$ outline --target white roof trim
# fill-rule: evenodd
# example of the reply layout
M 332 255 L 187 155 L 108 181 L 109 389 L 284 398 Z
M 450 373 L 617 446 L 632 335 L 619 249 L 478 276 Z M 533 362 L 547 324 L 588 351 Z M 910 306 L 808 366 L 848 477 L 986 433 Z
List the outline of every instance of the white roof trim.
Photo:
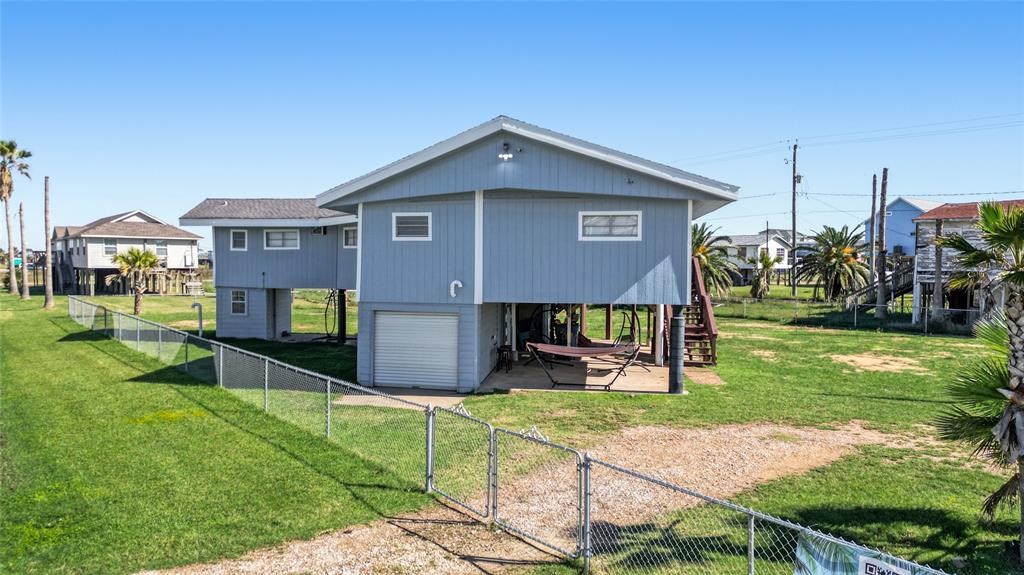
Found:
M 149 239 L 164 240 L 170 240 L 190 242 L 197 242 L 199 238 L 188 238 L 164 236 L 152 236 L 148 235 L 144 236 L 130 236 L 122 235 L 100 234 L 83 234 L 67 239 L 86 238 L 100 238 L 123 239 L 128 239 L 145 240 Z
M 499 117 L 445 140 L 379 169 L 329 189 L 316 197 L 316 204 L 320 207 L 449 153 L 490 135 L 503 131 L 557 147 L 706 193 L 716 198 L 732 201 L 738 199 L 738 188 L 727 185 L 732 191 L 717 187 L 677 174 L 670 173 L 658 164 L 537 127 L 528 125 L 506 117 Z
M 158 223 L 166 225 L 171 225 L 166 222 L 142 210 L 134 210 L 112 220 L 107 223 L 115 222 L 119 222 L 136 215 L 140 214 L 149 218 L 155 221 L 155 223 Z
M 309 218 L 275 219 L 269 218 L 255 219 L 233 218 L 179 218 L 179 225 L 183 226 L 240 227 L 312 227 L 351 224 L 356 223 L 357 219 L 355 215 L 344 215 L 321 218 Z

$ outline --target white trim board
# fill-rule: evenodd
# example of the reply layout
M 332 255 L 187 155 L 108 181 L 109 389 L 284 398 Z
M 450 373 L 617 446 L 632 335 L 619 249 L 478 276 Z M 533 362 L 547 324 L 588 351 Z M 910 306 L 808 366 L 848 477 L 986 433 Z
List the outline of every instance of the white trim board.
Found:
M 230 229 L 229 232 L 228 243 L 229 251 L 236 251 L 243 252 L 247 251 L 248 245 L 248 230 L 244 229 Z M 234 246 L 233 237 L 235 232 L 243 232 L 245 239 L 245 248 L 235 248 Z

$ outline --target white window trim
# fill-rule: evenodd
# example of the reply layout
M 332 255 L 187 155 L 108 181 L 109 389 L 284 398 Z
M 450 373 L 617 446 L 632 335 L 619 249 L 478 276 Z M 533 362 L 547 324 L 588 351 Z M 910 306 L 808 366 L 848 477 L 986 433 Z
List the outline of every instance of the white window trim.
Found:
M 229 309 L 230 315 L 237 316 L 246 316 L 248 309 L 248 292 L 244 289 L 233 289 L 229 291 Z M 244 311 L 240 313 L 234 312 L 234 294 L 240 291 L 243 295 L 243 301 Z
M 263 240 L 264 238 L 263 246 L 264 250 L 296 250 L 300 249 L 301 239 L 301 235 L 298 228 L 268 228 L 263 230 Z M 296 243 L 295 247 L 267 247 L 267 236 L 268 232 L 295 232 L 296 236 Z
M 392 241 L 432 241 L 432 212 L 392 212 Z M 397 237 L 397 218 L 401 216 L 427 216 L 427 236 L 423 237 Z
M 229 247 L 230 251 L 247 251 L 248 241 L 248 230 L 242 229 L 231 229 L 229 232 Z M 240 231 L 245 239 L 245 246 L 242 248 L 235 248 L 233 240 L 234 234 Z
M 599 210 L 595 211 L 579 211 L 578 216 L 578 241 L 642 241 L 643 233 L 643 213 L 639 210 L 622 210 L 618 211 L 610 210 Z M 584 218 L 587 216 L 617 216 L 619 215 L 633 215 L 637 216 L 637 236 L 633 237 L 621 236 L 584 236 Z
M 114 247 L 113 253 L 107 253 L 107 248 L 110 247 L 107 243 L 108 240 L 104 240 L 103 248 L 103 252 L 105 257 L 109 257 L 116 256 L 118 252 L 119 245 L 118 244 L 117 239 L 113 239 L 113 249 Z
M 154 240 L 154 253 L 160 257 L 168 257 L 169 253 L 169 245 L 166 240 Z M 162 256 L 159 252 L 159 250 L 161 247 L 160 242 L 163 242 L 163 248 L 165 252 Z
M 358 228 L 357 226 L 346 226 L 341 228 L 342 241 L 342 245 L 343 249 L 358 249 L 358 243 L 359 239 Z M 346 230 L 356 230 L 356 245 L 348 245 L 345 243 L 346 235 Z

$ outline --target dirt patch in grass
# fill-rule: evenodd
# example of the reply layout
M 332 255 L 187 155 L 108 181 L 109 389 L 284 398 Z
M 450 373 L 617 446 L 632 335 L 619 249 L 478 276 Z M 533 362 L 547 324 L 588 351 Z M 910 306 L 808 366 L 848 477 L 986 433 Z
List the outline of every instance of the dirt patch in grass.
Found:
M 198 329 L 198 320 L 178 320 L 166 324 L 170 327 L 184 329 Z
M 869 353 L 848 355 L 833 355 L 827 356 L 834 361 L 852 366 L 859 371 L 891 372 L 900 373 L 909 372 L 923 374 L 932 373 L 927 369 L 920 365 L 916 360 L 909 358 Z
M 554 555 L 486 525 L 451 508 L 438 505 L 422 511 L 253 552 L 238 559 L 166 571 L 179 574 L 336 573 L 356 574 L 415 573 L 477 574 L 482 572 L 519 571 L 537 564 L 558 561 Z M 834 429 L 800 428 L 773 424 L 729 425 L 710 428 L 675 429 L 653 425 L 626 429 L 609 438 L 590 451 L 594 457 L 629 467 L 724 499 L 772 479 L 805 472 L 832 463 L 861 445 L 890 443 L 891 437 L 850 423 Z M 501 516 L 516 526 L 561 545 L 573 546 L 576 512 L 577 472 L 575 458 L 561 458 L 530 466 L 531 472 L 517 478 L 508 477 L 514 466 L 507 467 L 501 489 Z M 663 517 L 672 511 L 696 506 L 700 500 L 659 487 L 598 464 L 592 469 L 593 520 L 620 525 L 635 525 Z M 470 504 L 482 507 L 486 498 L 481 494 L 470 498 Z
M 685 370 L 685 375 L 696 384 L 718 386 L 725 385 L 726 383 L 719 375 L 710 369 L 704 368 L 696 368 L 692 367 Z
M 772 362 L 776 361 L 776 352 L 773 350 L 752 350 L 751 354 L 766 360 Z
M 721 332 L 718 337 L 729 339 L 743 339 L 765 341 L 783 341 L 779 338 L 757 334 L 750 334 L 727 332 Z

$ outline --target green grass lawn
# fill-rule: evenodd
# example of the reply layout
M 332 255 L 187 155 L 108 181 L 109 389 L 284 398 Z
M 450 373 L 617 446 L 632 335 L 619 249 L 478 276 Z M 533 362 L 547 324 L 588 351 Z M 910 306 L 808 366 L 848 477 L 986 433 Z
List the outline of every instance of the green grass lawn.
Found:
M 102 561 L 124 560 L 124 570 L 214 558 L 328 528 L 372 519 L 379 513 L 423 504 L 416 483 L 422 475 L 423 414 L 348 402 L 334 389 L 330 443 L 303 434 L 325 435 L 326 397 L 322 390 L 274 389 L 269 394 L 269 412 L 292 425 L 262 415 L 264 391 L 251 385 L 224 390 L 194 385 L 181 374 L 110 341 L 83 332 L 58 309 L 48 315 L 29 310 L 37 308 L 0 295 L 4 388 L 4 536 L 5 564 L 13 571 L 101 571 Z M 945 404 L 943 382 L 980 347 L 970 338 L 811 328 L 722 318 L 717 373 L 728 383 L 721 387 L 688 384 L 689 395 L 541 392 L 469 396 L 465 404 L 475 415 L 500 426 L 519 430 L 536 424 L 552 439 L 585 448 L 622 429 L 638 425 L 693 426 L 760 422 L 829 427 L 856 420 L 866 426 L 911 437 L 932 438 L 929 423 Z M 911 558 L 950 569 L 954 557 L 966 557 L 969 567 L 955 571 L 968 575 L 992 575 L 1011 571 L 1003 546 L 1014 537 L 1016 511 L 1004 513 L 993 524 L 978 524 L 978 510 L 985 495 L 1002 482 L 999 477 L 968 462 L 962 452 L 940 442 L 925 450 L 867 446 L 831 465 L 802 475 L 777 479 L 736 497 L 741 503 Z M 443 427 L 463 441 L 439 438 L 438 473 L 450 491 L 465 495 L 480 491 L 481 477 L 472 473 L 486 461 L 486 445 L 465 439 L 480 430 L 449 424 Z M 288 344 L 241 340 L 230 342 L 305 367 L 347 378 L 354 366 L 354 348 L 324 344 Z M 647 533 L 601 559 L 613 564 L 673 537 L 688 537 L 702 510 L 688 510 L 659 518 Z M 902 371 L 870 371 L 844 362 L 867 352 L 906 362 Z M 318 481 L 316 474 L 328 474 L 335 483 L 366 484 L 365 491 L 300 490 L 303 500 L 288 487 Z M 277 452 L 299 453 L 316 464 L 295 475 L 294 460 Z M 279 456 L 250 477 L 245 471 L 268 452 Z M 34 374 L 29 367 L 45 360 L 54 366 L 46 376 Z M 275 486 L 269 501 L 256 495 L 257 483 Z M 714 561 L 730 565 L 739 559 L 727 552 Z M 267 514 L 282 518 L 281 525 L 260 523 Z M 568 572 L 569 567 L 548 567 L 538 572 Z M 204 511 L 195 525 L 188 509 Z M 371 510 L 358 505 L 358 500 L 374 500 Z M 58 346 L 62 354 L 46 354 L 46 346 Z M 681 567 L 666 559 L 665 573 Z M 218 477 L 233 478 L 230 491 Z M 208 533 L 226 523 L 229 532 Z M 591 309 L 590 322 L 603 310 Z M 162 528 L 157 542 L 147 539 Z
M 0 417 L 3 451 L 0 460 L 3 490 L 0 502 L 0 571 L 7 573 L 115 573 L 177 565 L 238 555 L 248 550 L 413 509 L 428 502 L 418 484 L 406 482 L 339 443 L 314 440 L 299 427 L 271 418 L 219 388 L 195 384 L 197 380 L 95 333 L 86 332 L 66 317 L 64 297 L 53 311 L 42 313 L 40 298 L 26 303 L 0 295 L 0 375 L 3 409 Z
M 787 284 L 776 284 L 773 280 L 767 298 L 776 299 L 793 299 L 791 287 Z M 814 297 L 815 286 L 809 285 L 798 285 L 796 299 L 801 300 L 810 300 Z M 730 296 L 736 298 L 751 298 L 750 292 L 751 286 L 747 285 L 743 286 L 737 285 L 733 285 L 730 289 Z M 818 290 L 818 296 L 822 297 L 821 290 Z

